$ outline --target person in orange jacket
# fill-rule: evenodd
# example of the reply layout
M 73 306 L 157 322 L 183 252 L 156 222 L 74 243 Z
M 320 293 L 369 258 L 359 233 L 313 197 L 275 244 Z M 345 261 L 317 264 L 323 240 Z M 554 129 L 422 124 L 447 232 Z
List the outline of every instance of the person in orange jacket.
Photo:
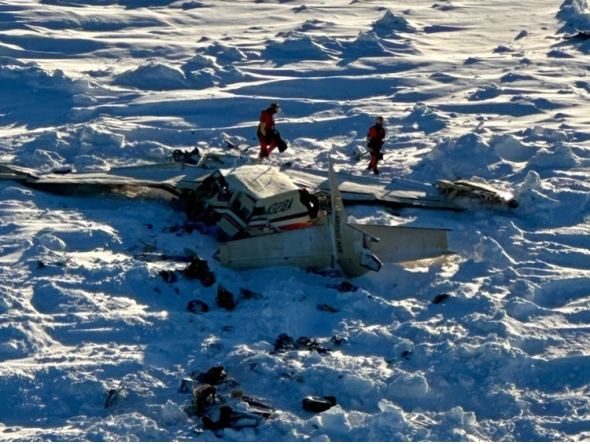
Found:
M 257 135 L 261 145 L 259 157 L 261 159 L 268 158 L 269 154 L 278 146 L 280 152 L 283 152 L 287 148 L 287 144 L 282 140 L 279 133 L 275 128 L 274 114 L 278 113 L 281 109 L 278 103 L 272 103 L 269 107 L 261 112 L 260 121 L 257 132 Z
M 368 150 L 371 156 L 371 159 L 367 169 L 372 169 L 374 174 L 379 174 L 379 171 L 377 167 L 378 161 L 382 159 L 381 149 L 383 145 L 386 133 L 386 132 L 383 126 L 384 121 L 383 117 L 379 116 L 376 119 L 375 125 L 371 126 L 367 135 L 367 142 Z

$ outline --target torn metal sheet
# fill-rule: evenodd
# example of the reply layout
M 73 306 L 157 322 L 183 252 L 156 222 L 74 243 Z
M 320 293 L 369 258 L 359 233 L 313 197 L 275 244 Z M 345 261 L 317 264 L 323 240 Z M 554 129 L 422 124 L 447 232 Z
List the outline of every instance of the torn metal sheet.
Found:
M 511 192 L 497 189 L 487 184 L 479 182 L 464 180 L 448 181 L 450 180 L 436 180 L 436 186 L 449 201 L 461 197 L 465 197 L 478 200 L 487 203 L 504 205 L 509 208 L 514 209 L 518 207 L 518 203 Z

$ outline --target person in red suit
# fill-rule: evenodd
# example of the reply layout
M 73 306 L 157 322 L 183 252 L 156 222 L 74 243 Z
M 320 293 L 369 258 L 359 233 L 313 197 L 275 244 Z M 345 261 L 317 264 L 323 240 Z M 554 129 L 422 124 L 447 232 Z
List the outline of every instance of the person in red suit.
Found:
M 371 159 L 367 169 L 372 169 L 374 174 L 379 174 L 379 171 L 377 167 L 378 161 L 382 159 L 381 149 L 383 145 L 386 133 L 386 132 L 383 126 L 384 121 L 383 117 L 380 116 L 376 118 L 376 124 L 370 127 L 367 137 L 367 142 L 368 150 L 371 156 Z
M 281 109 L 278 103 L 272 103 L 269 107 L 261 112 L 260 121 L 257 132 L 257 135 L 260 142 L 260 151 L 259 158 L 261 159 L 268 158 L 269 154 L 279 145 L 279 151 L 283 152 L 287 145 L 282 140 L 278 132 L 275 127 L 274 115 L 280 111 Z

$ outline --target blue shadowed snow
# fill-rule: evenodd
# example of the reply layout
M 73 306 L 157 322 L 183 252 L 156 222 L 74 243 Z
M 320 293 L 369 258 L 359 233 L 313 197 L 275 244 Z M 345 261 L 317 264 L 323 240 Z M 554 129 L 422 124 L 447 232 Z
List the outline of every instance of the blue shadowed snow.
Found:
M 266 0 L 239 1 L 44 0 L 40 2 L 4 2 L 0 7 L 0 155 L 2 161 L 45 173 L 54 171 L 103 172 L 113 168 L 169 162 L 173 150 L 193 150 L 227 159 L 224 168 L 258 161 L 256 129 L 261 111 L 274 101 L 281 104 L 276 126 L 291 146 L 283 153 L 272 153 L 268 163 L 325 172 L 331 155 L 340 177 L 391 188 L 437 192 L 436 179 L 470 179 L 513 193 L 519 204 L 515 210 L 462 199 L 463 212 L 392 209 L 365 205 L 346 208 L 351 219 L 360 223 L 447 228 L 451 255 L 424 261 L 389 265 L 355 279 L 286 267 L 238 272 L 220 267 L 215 228 L 187 224 L 186 214 L 164 197 L 129 191 L 53 194 L 0 180 L 0 377 L 0 432 L 8 441 L 576 441 L 589 439 L 590 268 L 588 83 L 586 73 L 589 40 L 575 32 L 589 30 L 590 14 L 586 0 L 536 1 L 463 3 L 419 0 L 403 5 L 343 0 L 302 2 Z M 182 389 L 182 380 L 222 365 L 233 383 L 218 389 L 223 397 L 236 388 L 274 408 L 272 415 L 253 427 L 207 431 L 191 409 L 191 388 Z M 384 117 L 387 134 L 379 177 L 366 170 L 369 157 L 356 158 L 377 115 Z M 217 282 L 208 287 L 182 273 L 193 253 L 206 261 Z M 335 396 L 336 405 L 320 414 L 302 409 L 303 398 Z M 220 307 L 216 299 L 220 285 L 241 298 L 232 312 Z M 248 407 L 234 398 L 236 410 Z

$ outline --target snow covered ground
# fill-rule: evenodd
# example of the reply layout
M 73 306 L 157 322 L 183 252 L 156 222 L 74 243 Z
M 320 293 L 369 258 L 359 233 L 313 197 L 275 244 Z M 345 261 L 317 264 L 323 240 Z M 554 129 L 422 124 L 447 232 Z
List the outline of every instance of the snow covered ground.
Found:
M 238 272 L 221 268 L 213 257 L 218 245 L 214 237 L 184 228 L 186 215 L 162 201 L 113 195 L 65 196 L 36 191 L 6 180 L 0 184 L 0 440 L 101 440 L 374 441 L 378 440 L 477 441 L 574 441 L 590 438 L 590 192 L 589 40 L 573 29 L 590 29 L 590 13 L 586 0 L 401 0 L 0 0 L 0 160 L 46 172 L 65 167 L 81 172 L 168 161 L 173 149 L 230 153 L 227 140 L 247 146 L 246 156 L 257 157 L 255 131 L 260 111 L 276 100 L 283 106 L 276 125 L 291 146 L 284 154 L 272 153 L 270 164 L 289 162 L 306 168 L 326 171 L 330 152 L 339 172 L 422 189 L 439 179 L 476 178 L 502 189 L 513 190 L 520 205 L 515 212 L 468 202 L 470 209 L 462 213 L 358 207 L 349 211 L 358 221 L 449 228 L 451 256 L 409 265 L 386 265 L 383 270 L 353 280 L 287 268 Z M 262 398 L 275 412 L 255 428 L 206 431 L 196 417 L 185 414 L 192 395 L 179 390 L 183 379 L 221 365 L 246 395 Z M 350 156 L 378 114 L 384 116 L 388 135 L 381 175 L 376 178 Z M 173 260 L 148 261 L 139 253 L 153 251 L 176 257 L 189 247 L 207 261 L 218 282 L 208 288 L 175 272 L 176 280 L 162 277 L 187 265 Z M 232 312 L 215 304 L 218 283 L 236 295 L 244 288 L 260 296 L 241 300 Z M 317 415 L 303 410 L 301 400 L 307 396 L 336 396 L 337 406 Z M 318 346 L 274 352 L 280 334 L 313 339 Z M 186 307 L 195 298 L 209 304 L 209 312 L 192 314 Z M 355 292 L 337 289 L 345 280 L 359 287 Z

